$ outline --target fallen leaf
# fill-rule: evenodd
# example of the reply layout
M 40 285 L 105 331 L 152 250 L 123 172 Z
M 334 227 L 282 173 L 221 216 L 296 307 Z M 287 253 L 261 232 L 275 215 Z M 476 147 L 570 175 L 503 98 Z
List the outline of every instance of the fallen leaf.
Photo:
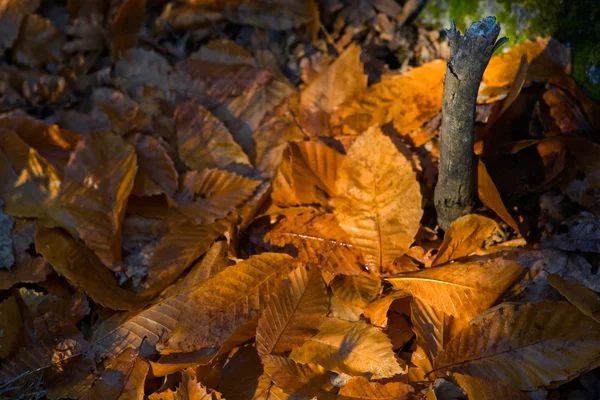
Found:
M 419 228 L 422 213 L 420 188 L 412 169 L 411 163 L 396 148 L 390 139 L 383 134 L 379 128 L 373 127 L 356 140 L 350 149 L 338 173 L 336 184 L 338 195 L 333 198 L 334 212 L 341 226 L 347 233 L 352 243 L 364 252 L 367 265 L 377 273 L 386 269 L 389 264 L 406 252 L 412 243 Z
M 45 280 L 47 275 L 52 274 L 52 269 L 48 263 L 41 257 L 34 257 L 23 251 L 18 251 L 14 254 L 16 255 L 15 264 L 11 270 L 0 269 L 0 290 L 6 290 L 19 283 L 37 283 Z
M 393 292 L 371 303 L 365 308 L 364 313 L 365 317 L 369 318 L 371 324 L 382 328 L 387 326 L 388 316 L 388 312 L 394 301 L 405 298 L 410 298 L 409 294 L 399 291 Z
M 28 14 L 22 21 L 19 35 L 13 45 L 11 53 L 14 61 L 20 64 L 34 68 L 51 63 L 59 63 L 62 59 L 63 34 L 54 25 L 51 20 L 44 18 L 37 14 Z
M 13 248 L 13 227 L 15 223 L 15 219 L 7 215 L 3 211 L 4 200 L 0 198 L 0 271 L 5 270 L 11 270 L 11 269 L 15 262 L 15 258 Z
M 600 344 L 597 339 L 600 326 L 597 322 L 581 313 L 569 303 L 544 301 L 532 304 L 502 304 L 477 317 L 452 340 L 439 354 L 434 363 L 436 374 L 448 370 L 482 378 L 497 380 L 521 390 L 534 390 L 540 387 L 554 387 L 598 366 L 600 362 L 597 356 Z
M 494 220 L 475 214 L 470 214 L 459 218 L 452 223 L 448 231 L 444 236 L 443 242 L 438 251 L 437 255 L 432 264 L 432 267 L 438 266 L 459 258 L 467 256 L 474 253 L 478 250 L 483 247 L 484 242 L 497 230 L 501 232 L 500 228 Z
M 258 322 L 256 334 L 256 347 L 260 355 L 275 354 L 284 352 L 300 345 L 316 332 L 323 321 L 329 309 L 329 300 L 324 282 L 316 267 L 307 272 L 306 267 L 301 266 L 290 273 L 286 279 L 281 281 L 271 296 L 270 300 Z
M 0 303 L 0 332 L 3 332 L 0 336 L 0 358 L 5 359 L 13 350 L 16 344 L 18 343 L 22 326 L 22 322 L 21 313 L 15 297 L 11 296 Z
M 286 400 L 290 399 L 290 396 L 284 392 L 281 388 L 277 387 L 272 381 L 270 377 L 265 371 L 259 378 L 257 387 L 253 400 L 265 399 L 266 400 Z
M 117 310 L 131 310 L 139 307 L 146 303 L 147 299 L 119 287 L 112 272 L 104 266 L 97 256 L 63 231 L 59 229 L 39 228 L 35 238 L 36 250 L 42 254 L 45 260 L 49 262 L 58 273 L 63 276 L 75 287 L 80 287 L 96 302 L 104 306 Z
M 330 381 L 331 374 L 320 365 L 313 363 L 299 363 L 295 361 L 284 357 L 273 355 L 267 355 L 263 357 L 263 363 L 265 371 L 277 386 L 287 393 L 293 395 L 304 395 L 312 397 L 316 396 L 327 398 L 333 386 Z
M 347 234 L 340 228 L 334 215 L 320 213 L 312 208 L 304 207 L 285 209 L 280 215 L 284 218 L 264 236 L 264 240 L 276 246 L 293 245 L 297 251 L 297 256 L 301 262 L 314 262 L 323 270 L 335 274 L 355 275 L 362 271 L 364 263 L 362 253 L 351 244 Z
M 175 400 L 218 400 L 223 399 L 221 393 L 208 389 L 201 384 L 197 379 L 196 375 L 192 369 L 187 369 L 182 375 L 182 382 L 178 387 L 173 397 Z
M 409 293 L 445 313 L 460 318 L 472 318 L 484 311 L 494 304 L 513 283 L 522 272 L 522 268 L 513 261 L 497 258 L 491 260 L 462 263 L 455 263 L 445 266 L 426 269 L 412 273 L 407 273 L 388 279 L 395 289 Z
M 600 323 L 600 297 L 597 293 L 590 290 L 576 282 L 565 280 L 558 275 L 552 274 L 547 276 L 548 282 L 584 314 L 594 319 Z
M 145 17 L 145 0 L 125 0 L 119 8 L 112 22 L 111 31 L 112 29 L 112 57 L 115 61 L 119 59 L 122 53 L 136 46 L 138 37 L 143 28 Z
M 559 229 L 557 233 L 553 234 L 549 238 L 542 241 L 545 247 L 555 248 L 567 251 L 600 252 L 600 219 L 596 216 L 588 212 L 584 212 L 573 216 L 563 221 L 560 227 L 565 229 Z
M 194 351 L 203 348 L 221 346 L 236 328 L 259 315 L 266 307 L 271 293 L 274 287 L 279 281 L 297 262 L 287 255 L 268 253 L 263 253 L 228 268 L 211 279 L 204 282 L 182 299 L 181 315 L 177 320 L 177 325 L 169 339 L 157 346 L 158 350 L 163 354 Z
M 73 234 L 82 239 L 87 246 L 95 252 L 105 265 L 111 267 L 121 262 L 121 226 L 125 211 L 126 202 L 132 189 L 137 168 L 134 148 L 119 137 L 109 132 L 104 133 L 89 133 L 77 145 L 65 170 L 65 175 L 58 202 L 64 211 L 60 217 L 60 223 Z
M 394 399 L 401 400 L 410 398 L 414 391 L 413 387 L 407 384 L 399 382 L 381 383 L 375 382 L 371 382 L 367 379 L 363 377 L 356 377 L 348 381 L 340 390 L 338 395 L 338 399 L 348 400 L 355 399 Z
M 361 272 L 360 274 L 351 276 L 337 276 L 329 285 L 332 291 L 333 297 L 337 297 L 346 304 L 359 308 L 362 312 L 369 304 L 373 300 L 378 296 L 381 289 L 381 282 L 380 278 L 366 272 Z
M 10 0 L 0 3 L 0 56 L 3 56 L 5 50 L 11 48 L 18 36 L 21 24 L 24 17 L 36 11 L 40 4 L 40 0 Z
M 469 398 L 478 399 L 492 399 L 494 398 L 512 400 L 527 400 L 531 398 L 526 394 L 514 388 L 494 380 L 480 378 L 462 374 L 453 373 L 450 378 L 458 384 L 467 394 Z
M 139 196 L 150 196 L 164 193 L 168 198 L 172 199 L 177 189 L 178 175 L 173 163 L 166 150 L 159 141 L 152 137 L 136 133 L 127 139 L 128 143 L 134 147 L 136 152 L 138 167 L 133 186 L 131 190 L 131 194 Z
M 363 322 L 349 322 L 333 318 L 327 318 L 320 327 L 318 333 L 308 340 L 300 347 L 293 350 L 289 357 L 300 363 L 315 363 L 335 372 L 358 376 L 365 376 L 375 379 L 387 378 L 403 372 L 394 355 L 390 341 L 383 332 L 376 328 Z
M 231 164 L 237 164 L 251 165 L 248 157 L 234 140 L 231 134 L 225 125 L 207 109 L 193 101 L 188 101 L 177 106 L 174 116 L 176 123 L 178 149 L 181 159 L 189 168 L 199 170 L 206 168 L 223 168 Z
M 263 372 L 261 361 L 254 346 L 250 345 L 238 348 L 227 361 L 222 370 L 220 383 L 216 389 L 228 400 L 234 400 L 251 399 L 255 394 L 258 384 L 258 380 Z
M 387 77 L 380 82 L 362 91 L 339 106 L 334 118 L 338 120 L 350 133 L 360 133 L 375 125 L 383 126 L 392 120 L 395 128 L 401 135 L 411 137 L 411 133 L 418 130 L 427 122 L 435 117 L 441 110 L 443 81 L 446 65 L 442 60 L 436 60 L 411 70 L 406 74 Z
M 321 142 L 315 140 L 290 143 L 288 149 L 284 154 L 283 160 L 273 181 L 273 192 L 270 197 L 277 204 L 284 206 L 291 206 L 311 204 L 320 204 L 326 206 L 329 199 L 337 194 L 336 187 L 337 174 L 344 158 L 342 154 Z

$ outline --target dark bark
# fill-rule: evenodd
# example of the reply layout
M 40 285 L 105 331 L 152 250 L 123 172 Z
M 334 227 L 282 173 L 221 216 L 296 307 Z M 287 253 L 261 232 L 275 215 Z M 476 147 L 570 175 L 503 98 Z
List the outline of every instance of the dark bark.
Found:
M 443 230 L 447 230 L 451 223 L 458 218 L 471 212 L 475 203 L 473 176 L 475 109 L 478 90 L 484 71 L 488 64 L 492 54 L 497 48 L 506 42 L 506 37 L 496 41 L 500 31 L 500 27 L 495 18 L 490 16 L 478 22 L 473 23 L 464 36 L 457 30 L 453 20 L 450 28 L 447 32 L 450 46 L 450 55 L 447 61 L 447 70 L 445 74 L 440 139 L 440 161 L 438 182 L 435 191 L 434 199 L 439 225 Z

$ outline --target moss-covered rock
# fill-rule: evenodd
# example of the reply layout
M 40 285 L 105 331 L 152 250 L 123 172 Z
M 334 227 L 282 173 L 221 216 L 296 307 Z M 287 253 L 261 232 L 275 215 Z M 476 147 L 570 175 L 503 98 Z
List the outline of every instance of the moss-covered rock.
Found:
M 430 0 L 419 17 L 421 23 L 437 27 L 448 27 L 450 18 L 455 20 L 457 27 L 463 31 L 473 22 L 489 15 L 495 15 L 502 26 L 501 34 L 508 37 L 512 45 L 537 36 L 551 36 L 566 44 L 572 49 L 573 63 L 573 77 L 596 101 L 600 101 L 600 2 L 593 0 Z

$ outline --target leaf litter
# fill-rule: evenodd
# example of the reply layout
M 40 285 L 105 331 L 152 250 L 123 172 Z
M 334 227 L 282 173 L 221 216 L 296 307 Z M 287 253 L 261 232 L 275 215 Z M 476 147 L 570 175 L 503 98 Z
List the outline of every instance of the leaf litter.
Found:
M 174 399 L 318 399 L 529 398 L 566 398 L 592 392 L 600 372 L 599 232 L 600 110 L 571 79 L 569 49 L 551 38 L 529 40 L 493 57 L 484 75 L 478 98 L 476 144 L 479 207 L 442 233 L 437 226 L 432 193 L 437 178 L 441 101 L 448 46 L 439 33 L 410 23 L 415 4 L 381 0 L 324 2 L 292 0 L 174 1 L 70 1 L 54 5 L 10 0 L 0 3 L 0 133 L 1 221 L 0 240 L 0 395 L 4 397 Z

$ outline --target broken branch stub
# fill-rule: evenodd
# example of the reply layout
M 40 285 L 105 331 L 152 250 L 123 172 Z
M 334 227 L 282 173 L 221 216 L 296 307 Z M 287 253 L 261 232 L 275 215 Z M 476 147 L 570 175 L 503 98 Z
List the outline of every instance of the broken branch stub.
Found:
M 453 19 L 447 32 L 450 48 L 450 55 L 447 61 L 447 70 L 445 75 L 442 108 L 442 120 L 440 138 L 440 161 L 438 182 L 435 190 L 434 199 L 439 225 L 443 230 L 447 230 L 452 222 L 458 218 L 471 212 L 475 203 L 473 176 L 473 154 L 475 119 L 475 109 L 478 90 L 484 72 L 494 51 L 508 40 L 504 37 L 496 41 L 500 31 L 500 26 L 492 15 L 478 22 L 473 23 L 464 36 L 456 29 Z

